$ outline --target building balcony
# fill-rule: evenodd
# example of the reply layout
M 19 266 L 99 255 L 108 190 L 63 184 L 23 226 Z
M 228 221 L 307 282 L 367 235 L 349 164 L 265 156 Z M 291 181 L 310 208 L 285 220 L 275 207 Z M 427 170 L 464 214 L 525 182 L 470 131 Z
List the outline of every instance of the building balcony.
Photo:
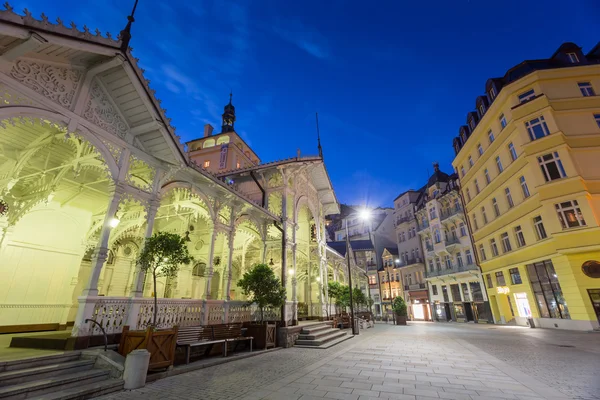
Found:
M 423 263 L 423 259 L 422 259 L 419 257 L 414 257 L 416 258 L 411 258 L 404 260 L 406 259 L 401 259 L 400 264 L 399 262 L 398 267 L 407 267 L 415 264 L 422 263 Z
M 421 222 L 417 223 L 417 231 L 419 232 L 424 230 L 428 228 L 429 228 L 429 222 L 427 221 L 423 222 Z
M 427 288 L 425 283 L 418 283 L 416 284 L 406 285 L 404 286 L 404 290 L 419 290 Z
M 402 217 L 398 217 L 395 222 L 396 227 L 397 226 L 403 223 L 409 222 L 413 220 L 414 220 L 414 216 L 406 216 Z
M 450 218 L 454 217 L 458 217 L 459 218 L 464 219 L 464 213 L 462 207 L 457 207 L 459 208 L 452 208 L 451 210 L 447 211 L 441 213 L 441 215 L 440 219 L 443 221 Z
M 433 252 L 434 250 L 434 249 L 433 245 L 426 245 L 425 248 L 426 251 L 429 252 Z
M 461 266 L 453 264 L 452 268 L 448 268 L 444 265 L 443 269 L 437 270 L 437 269 L 433 271 L 429 270 L 427 272 L 427 277 L 433 277 L 456 274 L 461 272 L 474 271 L 479 271 L 478 267 L 474 264 L 464 264 Z

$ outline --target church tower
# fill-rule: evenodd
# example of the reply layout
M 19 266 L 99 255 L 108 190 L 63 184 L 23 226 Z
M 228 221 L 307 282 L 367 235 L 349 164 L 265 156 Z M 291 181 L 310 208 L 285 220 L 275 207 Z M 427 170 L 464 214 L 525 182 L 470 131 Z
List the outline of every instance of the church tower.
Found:
M 224 112 L 222 115 L 222 133 L 235 132 L 234 128 L 234 124 L 236 119 L 235 112 L 235 108 L 232 104 L 232 93 L 230 93 L 230 100 L 228 104 L 224 108 Z

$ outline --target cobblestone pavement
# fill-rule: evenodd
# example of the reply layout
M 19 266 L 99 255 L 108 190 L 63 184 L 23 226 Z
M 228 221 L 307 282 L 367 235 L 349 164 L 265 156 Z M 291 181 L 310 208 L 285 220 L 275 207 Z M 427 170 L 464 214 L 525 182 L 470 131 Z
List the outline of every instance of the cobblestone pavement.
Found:
M 481 399 L 600 399 L 600 380 L 597 375 L 600 370 L 600 334 L 524 329 L 510 327 L 432 323 L 417 323 L 403 327 L 380 324 L 356 337 L 327 350 L 286 349 L 164 379 L 148 385 L 142 389 L 108 395 L 101 399 L 208 399 L 278 399 L 293 400 L 334 399 L 364 400 L 379 399 Z

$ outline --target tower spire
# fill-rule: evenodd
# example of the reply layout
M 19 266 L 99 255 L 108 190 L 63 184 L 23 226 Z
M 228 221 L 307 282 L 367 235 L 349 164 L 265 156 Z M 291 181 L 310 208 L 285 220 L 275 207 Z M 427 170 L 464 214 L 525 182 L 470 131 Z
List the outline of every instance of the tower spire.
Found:
M 124 53 L 128 50 L 130 39 L 131 41 L 131 24 L 135 21 L 134 16 L 137 6 L 139 0 L 135 0 L 133 8 L 130 15 L 127 17 L 128 21 L 126 27 L 120 32 L 121 40 L 121 49 Z
M 319 156 L 322 160 L 323 158 L 323 154 L 320 139 L 319 123 L 318 118 L 318 112 L 316 112 L 316 124 L 318 143 L 318 148 Z
M 229 102 L 224 108 L 224 112 L 222 115 L 222 133 L 230 132 L 234 132 L 234 124 L 236 120 L 235 112 L 235 108 L 232 103 L 232 92 L 230 92 L 230 96 Z

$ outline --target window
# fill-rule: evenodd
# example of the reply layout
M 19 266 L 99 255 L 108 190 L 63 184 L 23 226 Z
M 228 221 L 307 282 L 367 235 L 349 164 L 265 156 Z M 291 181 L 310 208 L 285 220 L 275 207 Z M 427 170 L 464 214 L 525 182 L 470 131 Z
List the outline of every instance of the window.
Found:
M 486 256 L 485 250 L 483 244 L 480 244 L 479 247 L 479 249 L 481 261 L 486 261 L 487 257 Z
M 462 268 L 464 264 L 463 265 L 462 253 L 460 252 L 458 252 L 456 256 L 457 262 L 457 266 L 460 268 Z
M 501 129 L 503 129 L 505 128 L 507 124 L 506 119 L 504 115 L 505 114 L 501 114 L 499 118 L 499 120 L 501 125 Z
M 479 109 L 480 113 L 480 117 L 482 117 L 484 115 L 485 111 L 485 106 L 482 104 L 480 104 Z
M 210 167 L 210 160 L 206 160 L 205 162 L 204 160 L 203 167 L 206 168 Z
M 518 247 L 522 247 L 526 245 L 526 244 L 523 232 L 522 231 L 521 226 L 516 226 L 514 229 L 517 245 Z
M 586 223 L 576 200 L 564 202 L 555 205 L 556 210 L 563 229 L 565 229 L 582 226 L 586 226 Z
M 549 135 L 549 131 L 543 116 L 540 116 L 529 121 L 525 124 L 531 140 L 539 139 Z
M 464 177 L 465 173 L 464 165 L 463 167 L 462 164 L 460 168 L 461 174 L 461 176 Z
M 491 100 L 495 100 L 493 99 L 495 98 L 497 94 L 495 88 L 492 86 L 490 89 L 489 93 Z
M 518 268 L 512 268 L 510 269 L 509 270 L 510 277 L 511 279 L 511 283 L 514 285 L 518 284 L 522 284 L 522 281 L 519 270 Z
M 436 208 L 435 207 L 431 207 L 429 210 L 430 216 L 430 220 L 432 220 L 436 218 L 437 218 L 436 212 Z
M 472 216 L 473 225 L 475 230 L 479 229 L 478 228 L 478 224 L 476 219 L 476 215 L 474 213 Z
M 450 269 L 452 269 L 452 262 L 449 256 L 450 255 L 445 255 L 444 258 L 445 265 L 447 270 Z
M 470 167 L 473 167 L 474 164 L 471 156 L 469 154 L 468 160 Z
M 494 142 L 495 138 L 493 133 L 492 130 L 489 130 L 488 133 L 489 142 L 490 144 Z
M 488 223 L 488 221 L 485 210 L 485 207 L 481 207 L 481 211 L 483 219 L 483 221 L 484 225 Z
M 594 117 L 599 128 L 600 128 L 600 114 L 594 114 Z
M 441 242 L 441 235 L 439 229 L 436 229 L 434 233 L 435 242 L 436 244 Z
M 562 293 L 561 287 L 552 263 L 549 259 L 545 261 L 527 265 L 527 269 L 528 275 L 534 295 L 538 303 L 540 314 L 542 318 L 559 318 L 570 319 L 570 315 Z
M 494 211 L 495 217 L 499 217 L 500 216 L 500 212 L 498 204 L 496 198 L 493 198 L 492 201 L 492 203 Z
M 504 276 L 502 271 L 497 271 L 495 274 L 496 282 L 497 286 L 504 286 L 506 285 Z
M 466 257 L 467 265 L 471 265 L 474 264 L 473 261 L 472 255 L 470 250 L 466 250 L 465 253 Z
M 471 130 L 471 131 L 475 129 L 475 123 L 474 119 L 470 119 L 469 123 Z
M 499 174 L 503 172 L 503 168 L 502 163 L 500 157 L 501 156 L 497 156 L 495 160 L 496 160 L 496 163 L 498 171 Z
M 478 150 L 479 156 L 483 155 L 483 149 L 481 145 L 482 144 L 478 144 Z
M 474 183 L 476 192 L 476 194 L 479 194 L 480 193 L 480 189 L 478 184 L 478 180 L 476 179 L 474 179 Z
M 430 287 L 432 287 L 432 294 L 434 295 L 438 295 L 438 290 L 437 285 L 434 284 Z
M 441 263 L 439 257 L 436 257 L 435 262 L 436 260 L 436 267 L 438 272 L 441 271 Z
M 592 86 L 590 82 L 579 82 L 578 85 L 581 92 L 584 97 L 595 96 L 595 93 Z
M 520 103 L 524 103 L 534 98 L 535 96 L 535 94 L 534 89 L 531 89 L 527 91 L 518 96 L 518 98 Z
M 567 53 L 567 57 L 570 63 L 578 63 L 579 61 L 578 57 L 576 53 Z
M 540 166 L 546 182 L 566 177 L 566 173 L 559 157 L 558 151 L 553 153 L 544 155 L 538 158 L 538 162 Z
M 490 184 L 491 180 L 491 178 L 490 178 L 488 169 L 487 168 L 484 170 L 484 174 L 485 178 L 487 184 Z
M 547 236 L 543 223 L 541 216 L 537 216 L 533 218 L 537 239 L 540 240 L 547 238 Z
M 467 235 L 466 231 L 466 227 L 464 223 L 462 221 L 459 225 L 460 233 L 462 237 L 466 236 Z
M 511 156 L 511 160 L 514 161 L 518 158 L 516 151 L 512 142 L 510 144 L 509 142 L 508 148 Z
M 493 286 L 492 279 L 490 274 L 487 274 L 486 277 L 486 281 L 488 288 L 489 289 L 493 288 Z
M 465 190 L 466 192 L 467 202 L 470 202 L 471 201 L 471 197 L 469 188 L 466 188 Z
M 496 242 L 494 238 L 490 239 L 490 246 L 493 258 L 494 257 L 498 256 L 498 250 Z
M 501 240 L 503 251 L 503 253 L 506 253 L 512 251 L 512 248 L 509 237 L 507 232 L 501 234 Z
M 524 198 L 528 198 L 530 195 L 530 193 L 524 176 L 521 176 L 519 179 L 523 194 Z
M 507 186 L 507 188 L 505 188 L 505 193 L 507 201 L 508 207 L 511 208 L 515 205 L 514 204 L 511 193 L 510 194 L 510 190 Z
M 452 239 L 457 239 L 456 228 L 455 226 L 451 226 L 450 232 L 451 230 L 451 235 Z

